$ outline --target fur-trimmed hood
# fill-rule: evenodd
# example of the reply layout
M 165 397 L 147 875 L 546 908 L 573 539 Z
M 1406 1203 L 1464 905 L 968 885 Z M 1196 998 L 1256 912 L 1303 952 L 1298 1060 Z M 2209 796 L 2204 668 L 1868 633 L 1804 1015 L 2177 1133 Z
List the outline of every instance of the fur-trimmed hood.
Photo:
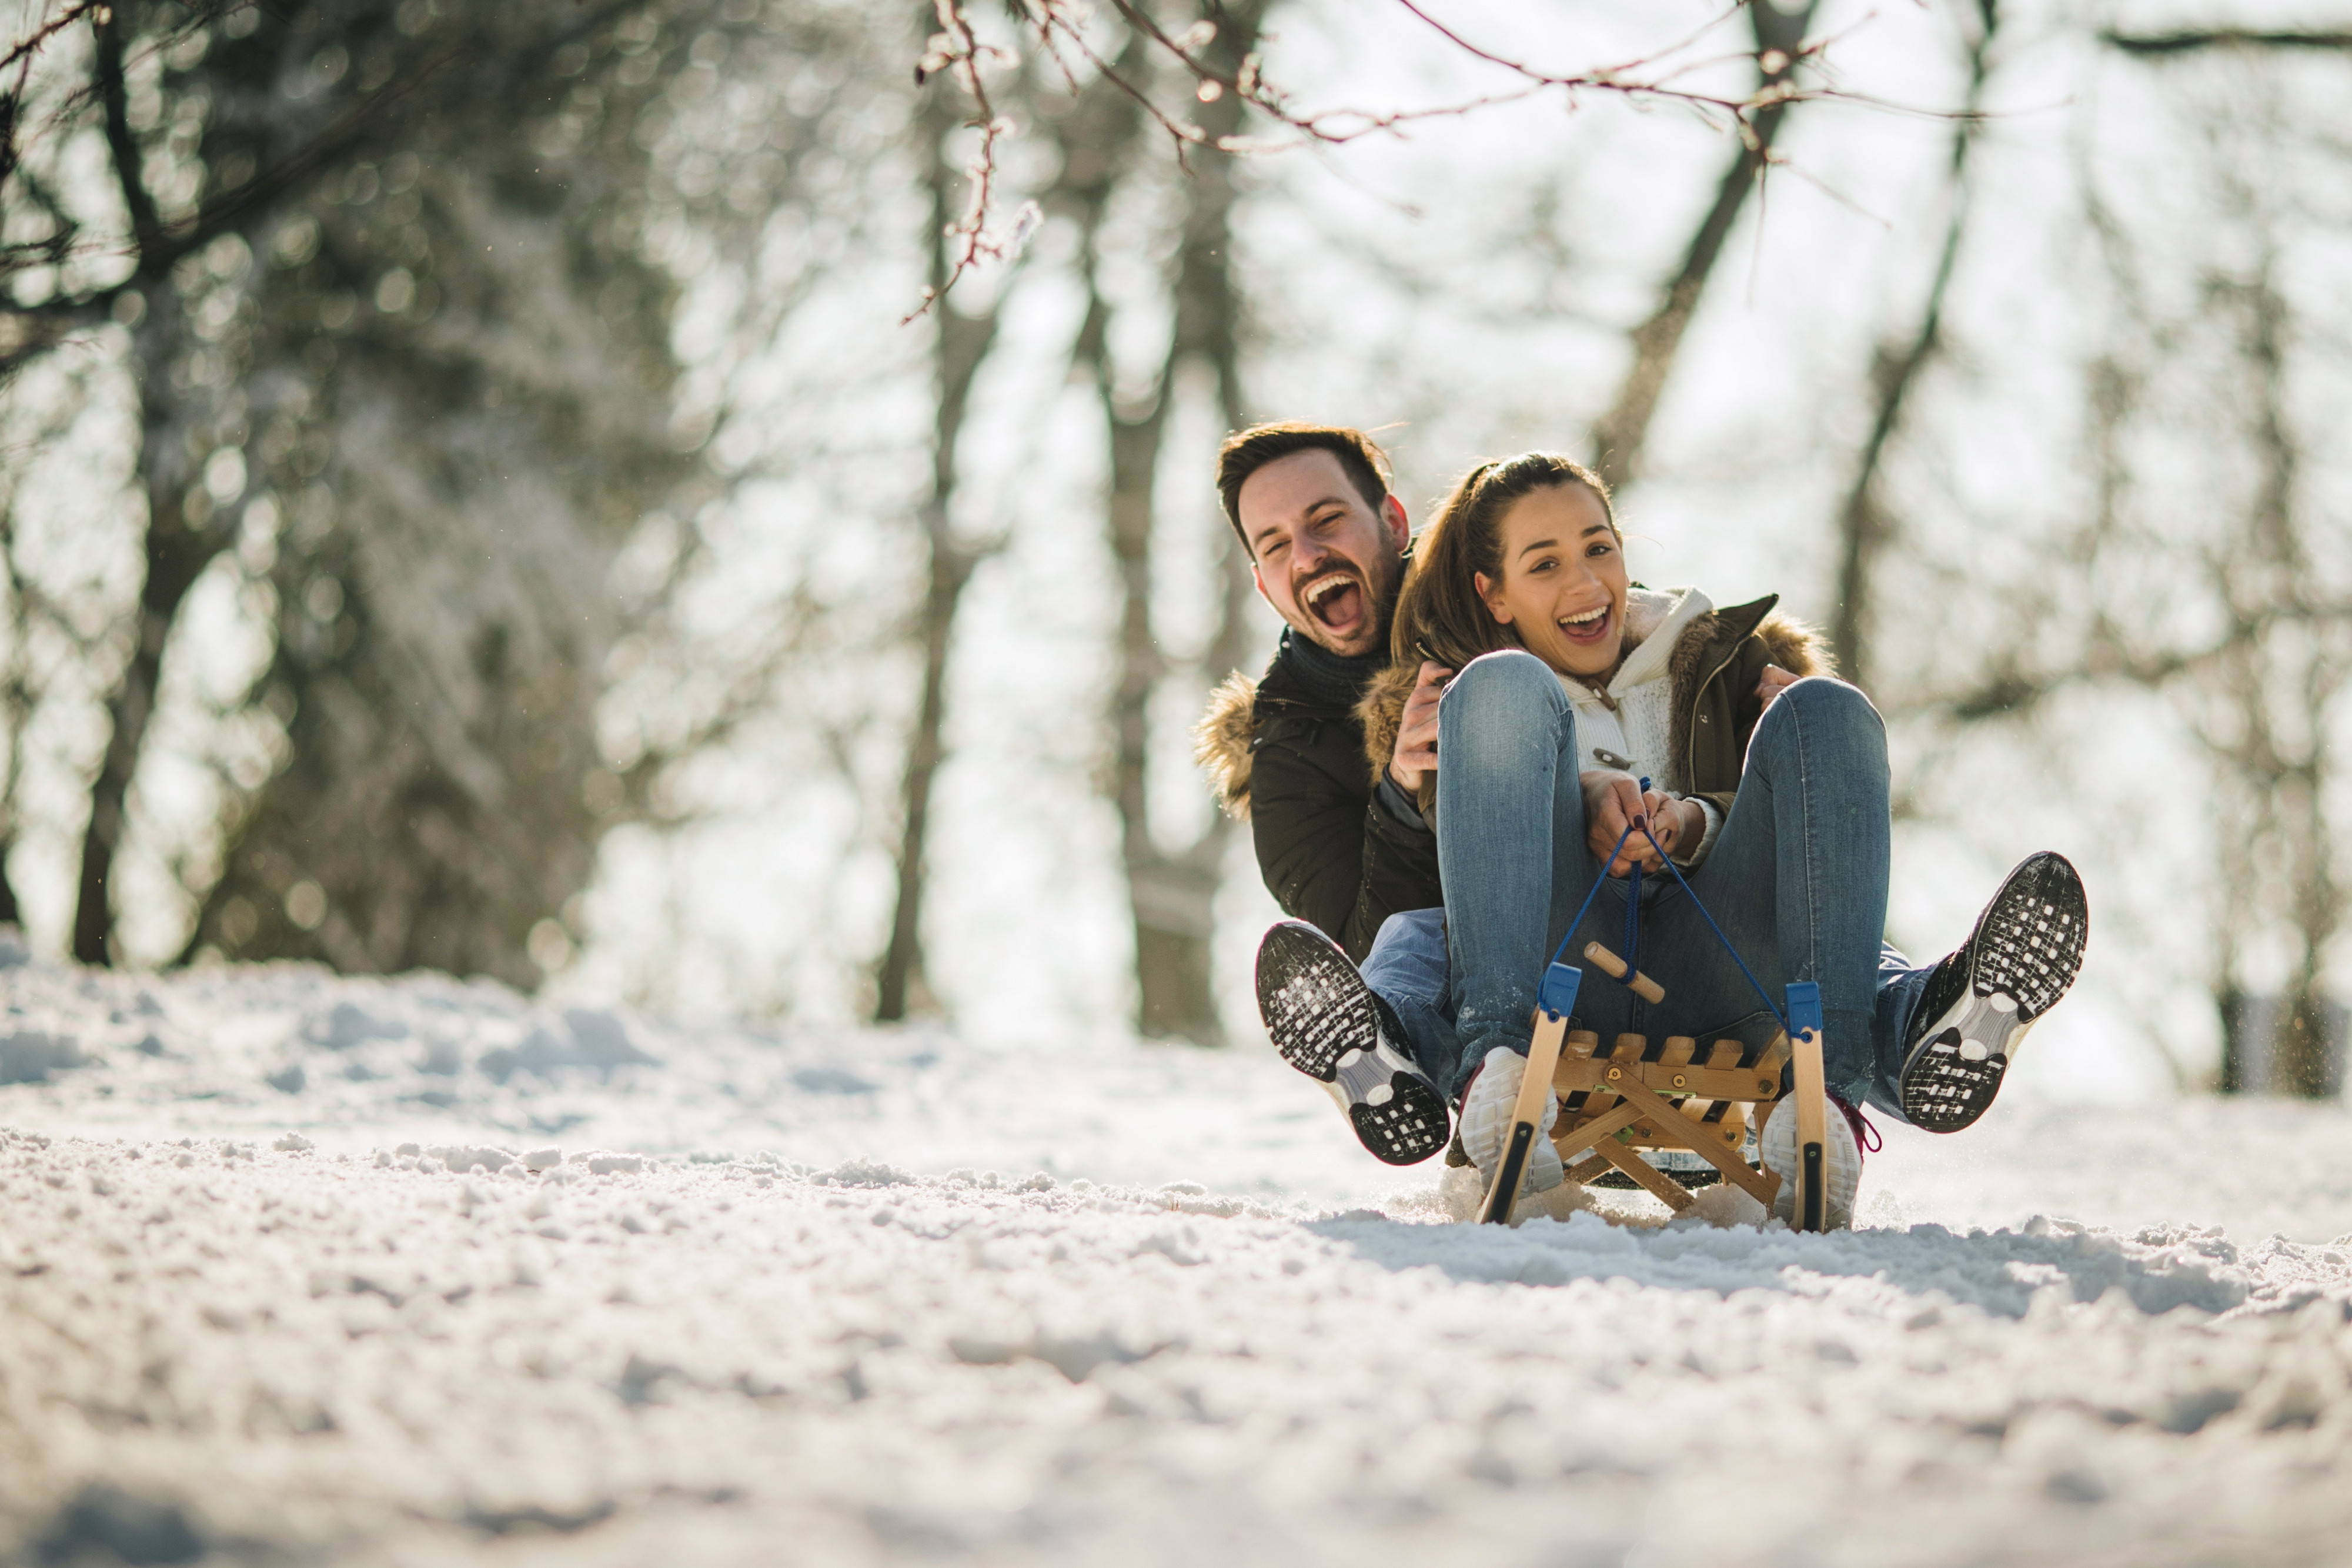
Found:
M 1237 821 L 1249 821 L 1256 684 L 1237 670 L 1213 691 L 1207 708 L 1192 730 L 1194 759 L 1208 776 L 1220 808 Z
M 1361 738 L 1351 700 L 1371 659 L 1336 671 L 1287 643 L 1255 682 L 1237 674 L 1216 689 L 1194 731 L 1196 758 L 1210 776 L 1223 810 L 1246 822 L 1264 884 L 1285 914 L 1319 927 L 1360 964 L 1383 924 L 1395 913 L 1437 906 L 1444 903 L 1434 836 L 1407 813 L 1395 812 L 1377 800 L 1378 787 L 1360 768 Z

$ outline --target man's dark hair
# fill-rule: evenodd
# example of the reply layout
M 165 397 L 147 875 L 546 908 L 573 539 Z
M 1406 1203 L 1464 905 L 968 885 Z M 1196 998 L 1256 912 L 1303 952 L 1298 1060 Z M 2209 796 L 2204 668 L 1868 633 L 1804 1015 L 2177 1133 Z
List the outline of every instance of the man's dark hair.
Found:
M 1376 510 L 1389 495 L 1390 463 L 1384 451 L 1360 430 L 1293 421 L 1262 423 L 1229 435 L 1220 448 L 1216 482 L 1224 513 L 1243 544 L 1245 556 L 1255 557 L 1239 516 L 1239 495 L 1248 477 L 1267 464 L 1302 451 L 1323 450 L 1333 453 L 1349 480 L 1370 507 Z

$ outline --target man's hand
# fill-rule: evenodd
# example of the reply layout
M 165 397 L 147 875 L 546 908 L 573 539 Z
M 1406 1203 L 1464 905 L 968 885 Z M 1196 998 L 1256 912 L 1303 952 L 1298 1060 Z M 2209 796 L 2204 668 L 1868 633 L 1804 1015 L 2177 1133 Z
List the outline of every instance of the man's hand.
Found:
M 1618 770 L 1594 770 L 1580 775 L 1589 829 L 1588 844 L 1596 859 L 1609 854 L 1633 819 L 1644 819 L 1656 843 L 1638 829 L 1628 837 L 1617 856 L 1605 868 L 1606 875 L 1625 877 L 1637 864 L 1649 873 L 1664 870 L 1661 850 L 1670 856 L 1679 844 L 1696 841 L 1705 833 L 1704 810 L 1695 801 L 1678 800 L 1664 791 L 1653 789 L 1644 794 L 1636 778 Z
M 1775 665 L 1766 665 L 1756 692 L 1763 708 L 1769 708 L 1780 694 L 1801 678 L 1790 672 Z
M 1409 796 L 1417 794 L 1425 773 L 1436 767 L 1439 705 L 1444 685 L 1454 672 L 1433 662 L 1423 662 L 1416 684 L 1404 707 L 1397 742 L 1387 773 Z

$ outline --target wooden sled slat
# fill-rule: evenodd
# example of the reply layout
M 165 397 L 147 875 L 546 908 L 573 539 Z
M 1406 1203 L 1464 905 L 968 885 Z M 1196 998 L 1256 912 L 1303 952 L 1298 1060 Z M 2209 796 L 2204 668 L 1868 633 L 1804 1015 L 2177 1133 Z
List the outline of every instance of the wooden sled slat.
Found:
M 1746 1070 L 1702 1067 L 1682 1062 L 1562 1058 L 1554 1071 L 1555 1088 L 1564 1095 L 1579 1090 L 1617 1092 L 1612 1072 L 1622 1072 L 1625 1079 L 1640 1082 L 1655 1092 L 1677 1096 L 1696 1096 L 1706 1100 L 1751 1101 L 1778 1096 L 1778 1073 L 1766 1075 Z
M 1564 1162 L 1607 1140 L 1614 1141 L 1614 1135 L 1640 1119 L 1643 1113 L 1640 1107 L 1621 1103 L 1598 1117 L 1581 1123 L 1570 1131 L 1555 1135 L 1555 1145 Z
M 1678 1213 L 1686 1208 L 1695 1201 L 1691 1194 L 1679 1184 L 1652 1166 L 1632 1148 L 1612 1141 L 1601 1145 L 1599 1151 L 1611 1164 Z
M 1567 1169 L 1566 1179 L 1580 1185 L 1589 1185 L 1592 1180 L 1614 1167 L 1612 1162 L 1603 1155 L 1596 1154 Z
M 1721 1174 L 1769 1208 L 1780 1183 L 1773 1172 L 1759 1172 L 1717 1141 L 1694 1125 L 1683 1145 L 1712 1163 Z M 1686 1120 L 1678 1110 L 1643 1084 L 1628 1081 L 1622 1088 L 1626 1103 L 1641 1107 L 1654 1124 L 1664 1126 Z

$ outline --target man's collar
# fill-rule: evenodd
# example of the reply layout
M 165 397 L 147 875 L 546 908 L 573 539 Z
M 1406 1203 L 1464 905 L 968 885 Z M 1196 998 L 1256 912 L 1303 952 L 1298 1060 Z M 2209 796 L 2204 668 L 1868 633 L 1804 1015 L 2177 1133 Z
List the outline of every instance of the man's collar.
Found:
M 1376 647 L 1370 653 L 1351 656 L 1336 653 L 1286 626 L 1276 662 L 1286 668 L 1308 699 L 1316 704 L 1339 708 L 1351 707 L 1371 679 L 1389 664 L 1385 652 Z

